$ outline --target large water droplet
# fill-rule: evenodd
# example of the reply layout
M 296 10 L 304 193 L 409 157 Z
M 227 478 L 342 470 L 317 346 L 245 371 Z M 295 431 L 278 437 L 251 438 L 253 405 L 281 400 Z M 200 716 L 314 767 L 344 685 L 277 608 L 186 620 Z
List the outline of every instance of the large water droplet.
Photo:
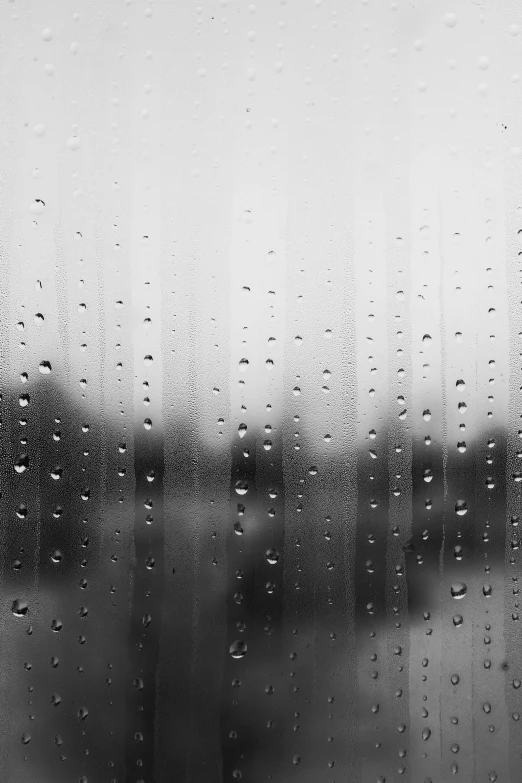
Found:
M 467 586 L 464 582 L 456 581 L 451 586 L 451 594 L 453 598 L 458 599 L 463 598 L 466 594 L 467 590 Z
M 244 480 L 238 480 L 235 484 L 235 490 L 238 495 L 245 495 L 248 491 L 248 483 Z
M 446 13 L 444 17 L 444 22 L 445 26 L 449 28 L 453 28 L 456 26 L 457 22 L 457 18 L 455 14 L 456 13 Z
M 460 516 L 462 516 L 466 514 L 468 510 L 467 506 L 467 502 L 464 500 L 457 500 L 455 504 L 455 509 L 456 513 Z
M 266 558 L 269 564 L 276 564 L 278 561 L 280 556 L 278 550 L 274 548 L 270 548 L 270 549 L 266 551 Z
M 29 459 L 28 454 L 22 453 L 15 458 L 14 467 L 15 471 L 20 474 L 24 472 L 28 469 L 29 465 Z
M 242 640 L 237 640 L 230 645 L 229 652 L 232 657 L 236 659 L 243 658 L 247 651 L 247 644 Z
M 22 599 L 15 599 L 12 604 L 12 614 L 17 617 L 23 617 L 27 615 L 28 611 L 28 603 Z

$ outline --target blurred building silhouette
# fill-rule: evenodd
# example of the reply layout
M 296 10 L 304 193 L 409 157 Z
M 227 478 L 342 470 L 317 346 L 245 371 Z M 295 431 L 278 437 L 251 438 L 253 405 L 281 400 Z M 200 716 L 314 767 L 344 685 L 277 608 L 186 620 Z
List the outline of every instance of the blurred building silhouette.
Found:
M 202 570 L 197 548 L 203 546 L 194 527 L 209 531 L 216 527 L 215 510 L 205 486 L 199 487 L 195 506 L 161 507 L 161 484 L 165 472 L 164 443 L 160 437 L 146 451 L 132 450 L 132 435 L 125 444 L 113 426 L 85 420 L 85 413 L 47 377 L 4 392 L 2 483 L 2 565 L 3 635 L 9 639 L 2 652 L 4 721 L 2 755 L 7 783 L 62 781 L 178 781 L 265 780 L 270 773 L 288 781 L 298 768 L 304 781 L 320 774 L 311 763 L 309 776 L 288 751 L 285 740 L 299 721 L 287 703 L 281 677 L 288 678 L 289 652 L 283 640 L 292 635 L 283 592 L 285 537 L 284 519 L 279 518 L 276 538 L 263 527 L 270 504 L 284 517 L 284 470 L 280 453 L 272 457 L 271 478 L 278 489 L 277 500 L 256 495 L 255 437 L 249 470 L 245 470 L 235 443 L 230 456 L 228 530 L 218 532 L 229 544 L 229 565 L 211 561 Z M 459 495 L 462 476 L 458 464 L 447 477 L 447 504 L 439 466 L 430 485 L 428 514 L 422 452 L 414 447 L 411 537 L 403 543 L 404 569 L 396 576 L 407 599 L 409 629 L 426 628 L 426 619 L 441 602 L 441 565 L 446 557 L 456 561 L 462 583 L 487 582 L 483 566 L 503 571 L 506 547 L 506 434 L 499 428 L 467 444 L 481 476 L 494 441 L 497 484 L 486 525 L 470 524 L 472 500 L 467 518 L 447 511 Z M 356 634 L 372 616 L 386 629 L 386 546 L 378 545 L 370 570 L 366 555 L 368 527 L 361 509 L 353 581 L 344 587 L 355 606 Z M 206 476 L 220 471 L 218 455 L 181 420 L 175 434 L 180 453 L 195 454 Z M 304 577 L 299 585 L 301 605 L 313 605 L 323 584 Z M 177 543 L 175 574 L 164 551 L 166 526 Z M 233 642 L 248 640 L 239 678 L 237 656 L 228 653 Z M 315 485 L 313 509 L 325 507 L 320 476 Z M 514 519 L 507 548 L 516 551 L 518 519 Z M 322 536 L 324 525 L 303 509 L 303 525 L 317 524 Z M 248 504 L 236 490 L 237 481 L 249 482 Z M 368 448 L 361 444 L 357 461 L 363 463 Z M 385 508 L 379 526 L 389 529 Z M 314 622 L 299 632 L 314 635 Z M 170 486 L 176 486 L 177 474 L 168 474 Z M 317 723 L 329 721 L 318 708 Z M 335 729 L 356 735 L 357 727 Z M 441 445 L 433 448 L 441 465 Z M 367 753 L 363 745 L 350 751 Z M 313 707 L 307 725 L 314 725 Z M 337 598 L 329 598 L 336 612 Z M 313 731 L 306 741 L 313 747 Z

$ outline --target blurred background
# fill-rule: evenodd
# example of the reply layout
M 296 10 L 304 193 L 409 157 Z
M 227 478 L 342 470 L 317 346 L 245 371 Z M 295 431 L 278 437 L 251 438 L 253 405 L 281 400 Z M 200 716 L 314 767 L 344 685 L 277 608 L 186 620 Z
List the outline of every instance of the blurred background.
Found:
M 4 0 L 0 13 L 0 779 L 6 783 L 262 783 L 516 782 L 522 777 L 521 693 L 522 667 L 519 595 L 522 458 L 522 218 L 521 7 L 509 0 L 454 0 L 448 3 L 362 0 L 201 0 Z

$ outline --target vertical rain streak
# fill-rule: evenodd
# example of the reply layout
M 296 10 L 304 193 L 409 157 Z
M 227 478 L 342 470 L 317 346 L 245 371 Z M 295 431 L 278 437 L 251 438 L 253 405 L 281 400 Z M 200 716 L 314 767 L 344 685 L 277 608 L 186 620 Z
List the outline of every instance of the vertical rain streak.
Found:
M 133 163 L 132 172 L 128 258 L 131 280 L 131 301 L 115 303 L 118 309 L 130 308 L 133 351 L 133 433 L 135 478 L 133 548 L 131 559 L 131 588 L 128 644 L 129 654 L 125 753 L 126 773 L 133 780 L 153 778 L 156 760 L 156 693 L 164 588 L 164 495 L 163 362 L 161 338 L 161 310 L 162 280 L 160 259 L 163 229 L 160 192 L 162 170 L 160 157 L 148 155 L 148 147 L 158 148 L 161 137 L 161 93 L 158 87 L 148 95 L 144 106 L 142 82 L 159 85 L 160 64 L 146 54 L 153 49 L 156 38 L 158 21 L 150 18 L 144 25 L 138 7 L 129 25 L 137 58 L 129 65 L 129 77 L 136 88 L 132 91 L 130 115 L 131 130 L 129 144 Z M 150 318 L 150 329 L 143 328 L 146 318 Z
M 79 229 L 66 245 L 66 254 L 74 253 L 79 267 L 77 279 L 70 280 L 70 297 L 76 334 L 98 322 L 99 341 L 104 340 L 104 362 L 101 368 L 97 352 L 92 351 L 89 365 L 74 369 L 93 386 L 99 384 L 103 413 L 99 420 L 95 413 L 97 401 L 92 401 L 82 423 L 83 457 L 91 462 L 92 470 L 102 469 L 103 492 L 98 498 L 97 576 L 79 582 L 91 602 L 104 607 L 103 612 L 95 615 L 91 633 L 103 640 L 99 647 L 99 660 L 105 672 L 103 699 L 99 702 L 103 718 L 88 725 L 97 748 L 110 738 L 111 751 L 108 763 L 115 777 L 125 777 L 127 722 L 127 696 L 130 672 L 128 642 L 132 581 L 130 566 L 135 554 L 135 497 L 136 483 L 134 433 L 134 364 L 133 335 L 136 324 L 132 306 L 133 269 L 129 262 L 132 236 L 132 167 L 127 165 L 133 134 L 131 93 L 134 79 L 128 77 L 128 62 L 119 56 L 120 47 L 125 46 L 126 28 L 121 23 L 121 8 L 110 7 L 102 45 L 96 52 L 95 61 L 98 68 L 103 63 L 104 80 L 83 107 L 81 119 L 88 129 L 90 154 L 96 159 L 102 154 L 103 142 L 102 126 L 120 129 L 111 146 L 103 167 L 92 167 L 84 145 L 71 156 L 64 167 L 62 188 L 66 189 L 67 175 L 77 164 L 95 187 L 88 191 L 91 199 L 88 210 L 80 209 L 75 198 L 64 209 L 64 221 L 72 221 Z M 98 259 L 99 310 L 96 309 L 96 276 L 90 274 L 91 247 L 83 245 L 81 237 L 95 234 Z M 79 75 L 74 69 L 67 82 L 67 92 L 74 96 Z M 83 385 L 77 384 L 79 395 L 84 394 Z M 94 762 L 90 774 L 99 774 Z M 98 449 L 100 439 L 104 447 L 101 455 Z
M 388 717 L 388 732 L 397 739 L 390 748 L 394 766 L 405 781 L 413 781 L 409 760 L 410 751 L 409 738 L 418 723 L 410 725 L 409 701 L 410 638 L 405 554 L 404 549 L 411 536 L 412 528 L 412 408 L 411 271 L 411 172 L 412 168 L 411 131 L 407 118 L 411 111 L 409 91 L 410 73 L 407 50 L 402 39 L 415 11 L 406 12 L 398 19 L 396 9 L 390 8 L 388 22 L 391 47 L 388 54 L 387 91 L 394 99 L 388 100 L 385 111 L 388 118 L 386 136 L 383 143 L 388 163 L 383 187 L 386 216 L 385 239 L 387 300 L 386 305 L 386 324 L 388 343 L 388 405 L 386 413 L 387 453 L 381 456 L 387 460 L 389 512 L 386 546 L 386 614 L 387 658 L 389 662 L 389 689 L 386 700 L 393 708 Z
M 483 116 L 481 132 L 475 134 L 470 149 L 474 181 L 472 232 L 473 271 L 477 284 L 475 290 L 477 358 L 476 373 L 477 382 L 476 403 L 477 408 L 476 457 L 474 482 L 476 510 L 472 559 L 468 565 L 469 608 L 473 615 L 472 668 L 474 675 L 472 711 L 475 718 L 473 728 L 473 753 L 476 776 L 483 769 L 490 779 L 509 780 L 509 719 L 502 720 L 500 716 L 508 715 L 505 688 L 513 667 L 506 650 L 506 622 L 504 617 L 506 518 L 507 483 L 513 479 L 506 472 L 506 452 L 509 399 L 509 315 L 507 307 L 506 247 L 504 233 L 503 172 L 497 161 L 502 145 L 494 118 L 499 115 L 502 102 L 502 86 L 509 78 L 502 61 L 496 62 L 496 53 L 504 50 L 504 23 L 497 7 L 491 9 L 490 23 L 486 29 L 484 24 L 475 26 L 472 61 L 479 72 L 484 70 L 488 88 L 479 105 L 468 111 L 470 126 L 476 129 Z M 491 150 L 495 154 L 495 165 L 490 162 Z
M 522 626 L 520 622 L 519 594 L 522 577 L 522 564 L 520 556 L 520 524 L 522 496 L 522 482 L 513 480 L 515 472 L 520 470 L 522 423 L 520 400 L 522 385 L 522 368 L 520 342 L 522 331 L 522 265 L 522 212 L 520 200 L 522 189 L 522 159 L 519 146 L 522 133 L 522 117 L 518 110 L 522 95 L 522 84 L 518 76 L 520 64 L 520 31 L 522 24 L 522 10 L 519 4 L 506 0 L 499 9 L 499 22 L 503 31 L 502 40 L 504 86 L 501 104 L 503 123 L 506 129 L 502 142 L 503 165 L 499 166 L 501 178 L 502 196 L 498 209 L 503 230 L 505 269 L 507 288 L 506 292 L 509 342 L 507 434 L 506 441 L 506 500 L 504 569 L 503 614 L 506 661 L 513 663 L 505 675 L 504 693 L 509 739 L 508 753 L 510 779 L 515 780 L 521 776 L 522 762 L 522 735 L 520 731 L 521 710 L 520 685 L 522 679 L 519 652 L 522 647 Z
M 355 99 L 360 120 L 353 128 L 353 143 L 358 152 L 353 161 L 357 196 L 354 200 L 354 240 L 357 340 L 357 506 L 355 552 L 355 628 L 358 711 L 357 718 L 358 773 L 363 783 L 376 780 L 383 776 L 391 760 L 396 735 L 388 731 L 394 720 L 396 698 L 391 695 L 390 672 L 396 660 L 390 661 L 386 631 L 387 617 L 386 574 L 390 504 L 388 406 L 389 371 L 388 354 L 391 347 L 388 340 L 387 241 L 387 175 L 392 165 L 388 159 L 391 141 L 387 124 L 381 121 L 382 102 L 374 99 L 372 85 L 379 84 L 388 50 L 389 16 L 382 26 L 373 24 L 373 13 L 369 5 L 360 5 L 354 15 L 354 39 L 356 45 L 352 61 Z
M 417 148 L 412 183 L 412 197 L 417 206 L 412 213 L 412 400 L 412 535 L 405 548 L 409 614 L 410 642 L 410 711 L 411 773 L 414 780 L 430 774 L 435 778 L 440 774 L 440 664 L 440 555 L 443 537 L 444 450 L 444 403 L 441 397 L 444 372 L 443 346 L 445 333 L 442 315 L 439 309 L 440 287 L 443 283 L 443 261 L 438 239 L 439 220 L 437 199 L 432 186 L 437 179 L 436 164 L 424 151 Z
M 432 105 L 436 109 L 444 99 L 440 62 L 429 55 L 441 35 L 438 20 L 426 25 L 431 10 L 426 2 L 416 7 L 403 31 L 408 40 L 408 81 L 411 86 L 410 145 L 411 292 L 410 301 L 412 378 L 411 384 L 412 490 L 412 517 L 411 538 L 404 546 L 410 643 L 409 678 L 410 751 L 409 762 L 411 780 L 438 780 L 440 775 L 441 738 L 440 733 L 440 702 L 442 698 L 440 632 L 440 554 L 443 536 L 444 450 L 444 399 L 443 394 L 445 335 L 441 291 L 444 269 L 440 236 L 439 191 L 441 145 L 440 128 L 430 121 Z
M 15 423 L 19 405 L 16 396 L 9 388 L 9 381 L 13 374 L 12 346 L 13 338 L 10 326 L 13 320 L 12 283 L 12 254 L 14 246 L 15 176 L 16 147 L 13 128 L 10 94 L 1 90 L 0 95 L 0 107 L 5 121 L 0 126 L 0 146 L 2 150 L 1 162 L 0 195 L 6 208 L 0 211 L 0 273 L 3 283 L 0 287 L 0 304 L 3 315 L 0 326 L 0 447 L 3 458 L 0 462 L 0 481 L 3 488 L 0 495 L 0 512 L 4 520 L 14 513 L 15 499 L 12 492 L 7 491 L 14 459 L 13 444 Z M 16 703 L 14 680 L 12 676 L 13 664 L 8 662 L 16 660 L 16 635 L 9 632 L 11 617 L 3 612 L 0 617 L 0 632 L 4 641 L 0 671 L 0 691 L 3 703 Z M 0 529 L 0 595 L 5 596 L 4 577 L 10 565 L 8 527 L 4 524 Z M 3 760 L 5 774 L 11 774 L 13 756 L 19 755 L 10 743 L 11 736 L 8 731 L 0 731 L 0 756 Z M 18 729 L 18 709 L 13 709 L 11 720 Z M 4 48 L 1 56 L 8 54 Z
M 163 160 L 160 209 L 165 238 L 161 251 L 162 295 L 163 416 L 165 432 L 165 504 L 164 603 L 157 687 L 156 746 L 155 772 L 157 781 L 185 780 L 197 783 L 223 779 L 222 702 L 225 663 L 228 656 L 226 612 L 227 588 L 227 540 L 230 530 L 231 425 L 230 382 L 231 331 L 230 314 L 230 246 L 233 227 L 233 188 L 237 158 L 238 108 L 220 59 L 226 55 L 232 71 L 237 67 L 238 48 L 235 44 L 229 53 L 210 16 L 202 16 L 200 7 L 188 9 L 181 4 L 168 4 L 154 9 L 156 45 L 165 55 L 165 66 L 155 79 L 161 90 L 161 147 L 168 151 Z M 230 39 L 237 41 L 236 21 L 231 22 Z

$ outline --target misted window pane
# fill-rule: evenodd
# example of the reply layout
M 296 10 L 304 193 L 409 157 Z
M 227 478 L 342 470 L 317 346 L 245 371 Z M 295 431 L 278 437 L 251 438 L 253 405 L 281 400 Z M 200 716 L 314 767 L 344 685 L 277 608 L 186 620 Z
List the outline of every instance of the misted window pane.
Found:
M 522 492 L 522 5 L 505 1 L 447 3 L 364 0 L 121 0 L 4 0 L 0 16 L 0 622 L 0 783 L 428 783 L 514 783 L 522 778 L 522 628 L 519 596 Z

